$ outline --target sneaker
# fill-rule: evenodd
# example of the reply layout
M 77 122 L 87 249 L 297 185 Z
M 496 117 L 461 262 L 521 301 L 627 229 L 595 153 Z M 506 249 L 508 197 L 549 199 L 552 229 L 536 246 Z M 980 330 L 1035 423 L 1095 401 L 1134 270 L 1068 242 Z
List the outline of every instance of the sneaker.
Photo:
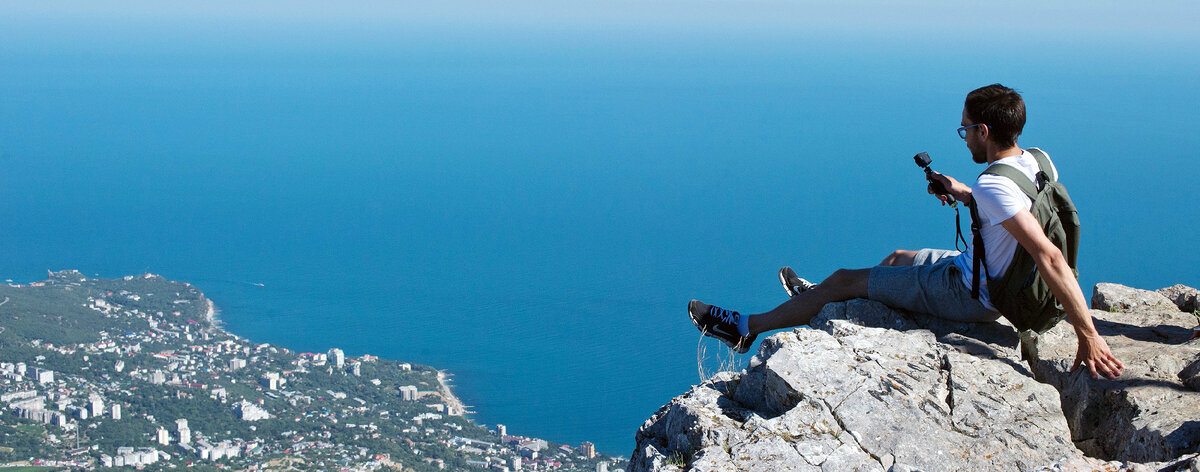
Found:
M 747 352 L 757 336 L 741 336 L 739 331 L 737 321 L 740 315 L 736 312 L 715 306 L 711 306 L 697 300 L 690 300 L 688 308 L 689 315 L 694 325 L 706 336 L 717 338 L 739 354 Z
M 796 273 L 789 267 L 784 266 L 779 272 L 779 279 L 789 297 L 793 297 L 802 292 L 812 289 L 816 285 L 802 278 L 798 277 Z

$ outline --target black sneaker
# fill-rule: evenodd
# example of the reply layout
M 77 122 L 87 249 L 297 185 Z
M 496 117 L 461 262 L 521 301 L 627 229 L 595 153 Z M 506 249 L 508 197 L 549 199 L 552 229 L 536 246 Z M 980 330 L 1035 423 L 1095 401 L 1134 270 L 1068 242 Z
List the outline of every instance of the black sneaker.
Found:
M 697 300 L 690 300 L 688 308 L 689 315 L 694 325 L 706 336 L 717 338 L 739 354 L 747 352 L 757 336 L 741 336 L 737 324 L 738 313 L 715 306 L 711 306 Z
M 798 277 L 796 273 L 789 267 L 784 266 L 779 272 L 779 279 L 789 297 L 793 297 L 802 292 L 812 289 L 816 285 L 802 278 Z

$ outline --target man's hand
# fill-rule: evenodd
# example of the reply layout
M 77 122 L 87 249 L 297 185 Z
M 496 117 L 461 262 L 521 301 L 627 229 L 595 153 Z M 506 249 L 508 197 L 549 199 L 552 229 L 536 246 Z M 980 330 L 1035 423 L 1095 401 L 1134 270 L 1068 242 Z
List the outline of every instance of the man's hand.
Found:
M 1098 379 L 1101 374 L 1110 379 L 1114 379 L 1122 374 L 1123 363 L 1113 356 L 1106 341 L 1093 330 L 1092 335 L 1078 335 L 1078 348 L 1075 361 L 1070 371 L 1075 371 L 1082 363 L 1086 365 L 1093 379 Z
M 1000 223 L 1035 260 L 1039 273 L 1047 283 L 1055 297 L 1063 306 L 1078 338 L 1078 348 L 1075 362 L 1071 369 L 1073 371 L 1082 364 L 1086 364 L 1093 378 L 1103 375 L 1111 379 L 1120 375 L 1124 365 L 1112 354 L 1106 341 L 1100 336 L 1095 327 L 1081 290 L 1075 277 L 1061 252 L 1044 234 L 1039 223 L 1028 210 L 1021 210 L 1014 216 Z
M 937 172 L 932 172 L 930 175 L 937 181 L 941 183 L 948 193 L 954 197 L 958 202 L 969 203 L 971 199 L 971 188 L 953 178 Z M 937 196 L 944 206 L 949 199 L 944 195 L 937 195 Z M 932 184 L 928 188 L 928 193 L 935 194 Z

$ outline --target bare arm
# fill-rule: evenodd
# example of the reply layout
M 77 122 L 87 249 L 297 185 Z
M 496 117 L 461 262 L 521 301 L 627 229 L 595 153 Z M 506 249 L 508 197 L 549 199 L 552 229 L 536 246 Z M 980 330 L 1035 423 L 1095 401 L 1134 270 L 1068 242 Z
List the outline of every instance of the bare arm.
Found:
M 1086 364 L 1093 378 L 1103 375 L 1109 378 L 1120 376 L 1124 365 L 1111 353 L 1106 341 L 1097 333 L 1080 287 L 1060 250 L 1046 237 L 1037 221 L 1029 211 L 1023 210 L 1001 224 L 1033 258 L 1043 279 L 1047 282 L 1051 291 L 1067 312 L 1068 320 L 1074 328 L 1079 342 L 1076 358 L 1072 370 L 1076 369 L 1081 363 Z

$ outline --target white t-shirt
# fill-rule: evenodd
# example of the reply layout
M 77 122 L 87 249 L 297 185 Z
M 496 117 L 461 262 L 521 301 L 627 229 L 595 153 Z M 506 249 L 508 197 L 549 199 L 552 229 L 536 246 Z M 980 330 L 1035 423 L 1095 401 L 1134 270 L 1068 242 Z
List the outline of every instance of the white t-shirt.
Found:
M 983 238 L 989 278 L 998 278 L 1003 276 L 1012 262 L 1018 243 L 1016 239 L 999 224 L 1016 215 L 1021 210 L 1031 210 L 1032 202 L 1011 179 L 985 174 L 980 176 L 972 187 L 972 197 L 975 201 L 982 224 L 981 234 Z M 1033 181 L 1039 169 L 1036 158 L 1027 150 L 1020 155 L 1006 157 L 996 161 L 992 165 L 1008 165 L 1019 170 Z M 962 273 L 964 285 L 970 288 L 973 274 L 973 248 L 969 248 L 953 260 Z M 980 283 L 981 302 L 986 308 L 995 311 L 995 307 L 991 304 L 985 279 L 981 278 Z M 1057 170 L 1051 161 L 1052 179 L 1058 181 Z

